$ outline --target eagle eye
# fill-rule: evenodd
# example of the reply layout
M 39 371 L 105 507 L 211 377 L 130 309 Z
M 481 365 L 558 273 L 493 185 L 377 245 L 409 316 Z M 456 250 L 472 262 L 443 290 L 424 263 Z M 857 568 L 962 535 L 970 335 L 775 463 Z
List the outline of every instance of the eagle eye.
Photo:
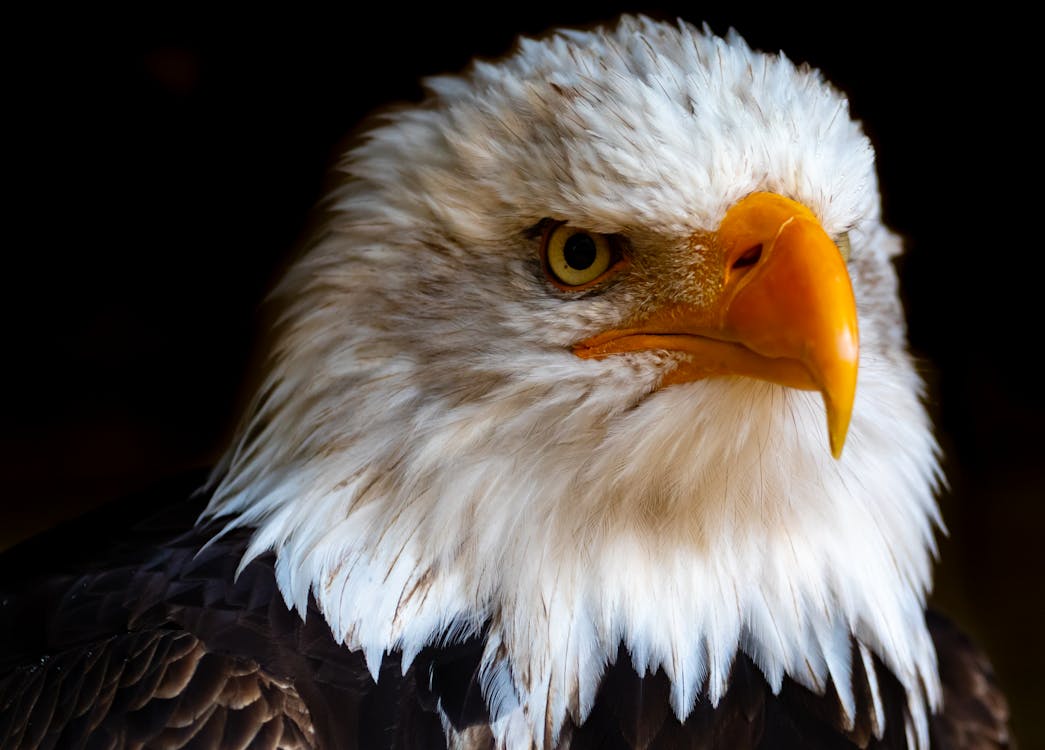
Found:
M 542 256 L 546 273 L 552 282 L 563 289 L 573 290 L 587 286 L 600 280 L 614 267 L 619 258 L 613 236 L 589 231 L 563 223 L 553 225 L 546 231 L 542 240 Z

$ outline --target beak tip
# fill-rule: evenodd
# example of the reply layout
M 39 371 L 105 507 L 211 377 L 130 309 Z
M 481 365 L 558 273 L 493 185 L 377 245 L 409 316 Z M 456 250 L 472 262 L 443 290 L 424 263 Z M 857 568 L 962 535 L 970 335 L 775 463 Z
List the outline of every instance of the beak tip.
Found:
M 826 403 L 828 434 L 831 453 L 834 459 L 840 460 L 847 437 L 851 413 L 851 398 L 847 403 L 847 408 L 839 409 L 836 405 L 832 404 L 830 399 L 825 398 Z

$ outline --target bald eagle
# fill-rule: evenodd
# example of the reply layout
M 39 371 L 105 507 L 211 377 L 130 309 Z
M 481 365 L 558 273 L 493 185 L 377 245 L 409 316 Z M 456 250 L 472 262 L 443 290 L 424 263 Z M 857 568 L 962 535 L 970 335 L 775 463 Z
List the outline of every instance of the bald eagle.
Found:
M 882 224 L 873 149 L 839 93 L 819 73 L 693 26 L 625 16 L 615 25 L 521 40 L 509 56 L 428 81 L 425 101 L 382 114 L 344 156 L 319 229 L 275 290 L 272 344 L 257 393 L 221 463 L 208 475 L 110 509 L 112 520 L 150 509 L 100 541 L 60 530 L 5 554 L 0 614 L 0 743 L 5 748 L 575 748 L 1006 747 L 1006 708 L 984 656 L 949 622 L 926 611 L 937 529 L 938 451 L 908 348 L 893 266 L 902 241 Z

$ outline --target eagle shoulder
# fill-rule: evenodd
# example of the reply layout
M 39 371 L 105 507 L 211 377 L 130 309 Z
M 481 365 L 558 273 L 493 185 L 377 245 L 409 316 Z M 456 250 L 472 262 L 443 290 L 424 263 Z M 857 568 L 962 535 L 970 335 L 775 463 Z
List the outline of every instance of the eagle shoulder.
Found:
M 253 660 L 209 651 L 200 640 L 187 631 L 160 627 L 125 632 L 40 656 L 35 662 L 17 667 L 0 680 L 0 747 L 29 749 L 56 747 L 182 747 L 189 743 L 201 749 L 251 746 L 307 750 L 316 747 L 309 711 L 292 684 L 268 674 Z
M 246 529 L 215 538 L 215 526 L 193 526 L 203 506 L 199 496 L 188 501 L 191 483 L 179 482 L 116 504 L 10 550 L 0 558 L 0 748 L 92 747 L 297 748 L 422 748 L 442 746 L 445 737 L 432 700 L 420 692 L 412 670 L 404 674 L 397 656 L 387 656 L 376 686 L 361 656 L 336 643 L 319 611 L 313 608 L 304 620 L 286 606 L 276 586 L 271 555 L 257 559 L 236 575 L 250 533 Z
M 991 663 L 982 650 L 952 621 L 936 613 L 929 613 L 928 624 L 936 647 L 943 694 L 943 710 L 933 717 L 931 729 L 934 747 L 973 750 L 996 750 L 1010 747 L 1012 742 L 1009 727 L 1009 709 L 1007 701 L 998 683 Z

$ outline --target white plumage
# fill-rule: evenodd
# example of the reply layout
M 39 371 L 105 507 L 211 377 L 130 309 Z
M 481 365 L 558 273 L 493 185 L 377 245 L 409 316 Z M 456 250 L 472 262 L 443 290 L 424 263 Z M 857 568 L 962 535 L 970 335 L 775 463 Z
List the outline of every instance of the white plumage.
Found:
M 615 27 L 525 40 L 504 61 L 477 64 L 463 76 L 431 79 L 426 103 L 383 115 L 342 161 L 343 184 L 329 197 L 327 222 L 276 292 L 282 310 L 267 376 L 238 440 L 219 469 L 209 513 L 257 529 L 245 561 L 273 549 L 282 595 L 303 614 L 311 591 L 339 641 L 364 651 L 375 677 L 382 653 L 402 649 L 405 665 L 424 647 L 488 630 L 482 681 L 500 747 L 554 744 L 567 717 L 578 723 L 588 715 L 600 676 L 623 640 L 639 673 L 663 668 L 671 681 L 671 707 L 682 720 L 698 700 L 718 701 L 737 650 L 748 654 L 777 689 L 785 675 L 819 693 L 833 680 L 844 710 L 853 713 L 850 637 L 855 636 L 866 665 L 875 654 L 894 672 L 908 694 L 908 736 L 927 746 L 927 714 L 940 703 L 935 657 L 923 616 L 939 517 L 933 497 L 939 478 L 935 445 L 909 355 L 891 260 L 900 250 L 900 240 L 881 224 L 873 151 L 842 96 L 815 72 L 697 28 L 626 17 Z M 693 237 L 717 229 L 731 206 L 756 191 L 776 192 L 808 207 L 830 237 L 848 236 L 860 335 L 858 383 L 845 452 L 832 459 L 820 395 L 749 378 L 709 378 L 658 389 L 681 355 L 657 350 L 582 360 L 571 351 L 576 344 L 668 302 L 705 303 L 719 288 L 695 269 Z M 546 281 L 538 252 L 541 223 L 548 219 L 627 238 L 630 264 L 612 283 L 593 291 L 565 293 Z

